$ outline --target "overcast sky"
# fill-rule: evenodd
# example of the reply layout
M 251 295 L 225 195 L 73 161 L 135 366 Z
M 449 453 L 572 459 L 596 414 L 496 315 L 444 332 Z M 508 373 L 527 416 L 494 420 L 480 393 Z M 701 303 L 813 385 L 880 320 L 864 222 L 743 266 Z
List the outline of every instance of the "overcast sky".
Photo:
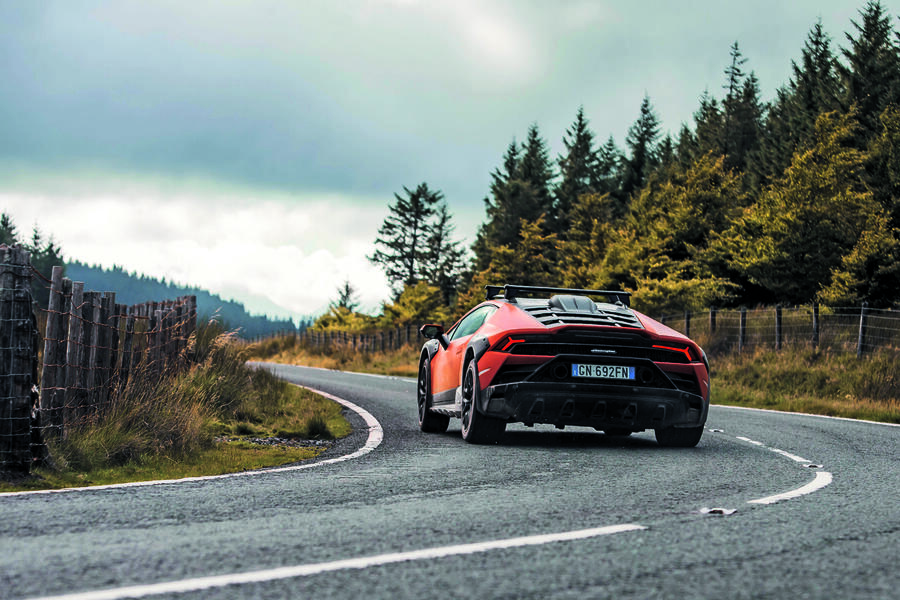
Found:
M 620 147 L 646 93 L 667 131 L 674 133 L 690 119 L 704 90 L 720 98 L 731 44 L 737 40 L 767 99 L 787 80 L 810 28 L 820 19 L 836 46 L 843 46 L 864 0 L 641 1 L 349 0 L 237 1 L 189 0 L 39 1 L 11 0 L 0 3 L 0 209 L 11 214 L 21 232 L 36 224 L 60 243 L 67 258 L 137 271 L 209 289 L 265 313 L 294 316 L 323 310 L 346 278 L 356 285 L 365 309 L 376 312 L 390 292 L 380 271 L 365 260 L 394 193 L 423 181 L 445 193 L 461 239 L 473 242 L 491 175 L 511 139 L 524 139 L 528 126 L 536 122 L 556 157 L 565 131 L 581 105 L 600 141 L 612 135 Z M 882 3 L 894 17 L 900 13 L 897 0 Z

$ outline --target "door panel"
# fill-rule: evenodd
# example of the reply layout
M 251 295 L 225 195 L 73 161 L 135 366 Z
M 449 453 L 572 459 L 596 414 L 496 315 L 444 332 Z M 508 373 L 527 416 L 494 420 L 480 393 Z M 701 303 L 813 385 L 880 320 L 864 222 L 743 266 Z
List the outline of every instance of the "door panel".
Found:
M 435 359 L 432 364 L 432 393 L 436 395 L 442 392 L 458 387 L 461 368 L 461 364 L 466 346 L 472 335 L 461 337 L 451 341 L 447 349 L 441 350 L 435 355 Z

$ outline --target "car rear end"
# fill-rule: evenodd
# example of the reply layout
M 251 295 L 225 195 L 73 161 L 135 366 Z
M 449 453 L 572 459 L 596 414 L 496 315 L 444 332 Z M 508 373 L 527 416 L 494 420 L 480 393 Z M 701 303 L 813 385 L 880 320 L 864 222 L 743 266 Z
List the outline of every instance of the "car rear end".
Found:
M 555 296 L 549 299 L 516 299 L 516 306 L 538 322 L 536 326 L 506 332 L 479 361 L 479 369 L 485 369 L 482 378 L 481 410 L 485 415 L 528 425 L 543 423 L 564 427 L 568 425 L 589 426 L 599 430 L 629 432 L 647 429 L 702 428 L 708 413 L 709 383 L 708 367 L 702 350 L 688 338 L 620 304 L 586 304 L 581 296 Z

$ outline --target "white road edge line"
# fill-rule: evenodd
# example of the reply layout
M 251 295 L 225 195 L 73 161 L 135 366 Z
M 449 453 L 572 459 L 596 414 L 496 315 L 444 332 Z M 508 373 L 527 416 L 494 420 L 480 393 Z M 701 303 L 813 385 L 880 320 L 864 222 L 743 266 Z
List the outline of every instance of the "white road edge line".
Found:
M 174 581 L 46 597 L 32 600 L 116 600 L 124 598 L 139 598 L 170 593 L 182 593 L 242 584 L 264 582 L 283 579 L 309 576 L 334 571 L 352 569 L 363 569 L 397 563 L 479 553 L 490 551 L 579 540 L 637 530 L 646 530 L 645 526 L 634 524 L 623 524 L 611 526 L 474 543 L 445 546 L 318 563 L 285 567 L 249 572 L 196 578 Z
M 748 501 L 749 504 L 755 504 L 766 505 L 798 497 L 812 493 L 828 485 L 832 482 L 832 473 L 821 471 L 816 473 L 814 480 L 800 488 L 779 494 L 758 499 Z
M 746 411 L 761 412 L 774 414 L 789 415 L 844 421 L 848 422 L 887 426 L 890 427 L 900 427 L 899 423 L 889 423 L 869 420 L 823 415 L 786 411 L 729 405 L 712 404 L 711 407 Z
M 84 491 L 95 491 L 126 488 L 155 486 L 167 484 L 175 484 L 250 476 L 303 470 L 341 462 L 357 458 L 371 452 L 383 442 L 383 429 L 375 417 L 358 405 L 328 393 L 304 386 L 293 384 L 332 400 L 357 413 L 365 421 L 368 431 L 368 437 L 364 445 L 353 453 L 321 461 L 283 467 L 276 467 L 219 475 L 188 477 L 177 479 L 159 480 L 57 489 L 0 493 L 0 498 L 18 496 L 66 493 Z

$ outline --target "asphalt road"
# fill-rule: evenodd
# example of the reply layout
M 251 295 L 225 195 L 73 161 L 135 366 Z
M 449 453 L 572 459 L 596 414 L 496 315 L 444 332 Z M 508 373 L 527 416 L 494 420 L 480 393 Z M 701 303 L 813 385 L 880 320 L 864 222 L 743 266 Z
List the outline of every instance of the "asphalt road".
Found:
M 334 394 L 369 411 L 383 430 L 383 441 L 371 451 L 348 460 L 328 462 L 377 441 L 378 430 L 352 412 L 355 433 L 332 449 L 315 467 L 248 476 L 65 493 L 0 496 L 0 598 L 70 595 L 79 598 L 124 598 L 129 585 L 145 597 L 172 598 L 665 598 L 900 598 L 900 427 L 713 406 L 703 439 L 695 449 L 660 449 L 649 432 L 617 440 L 589 430 L 511 427 L 499 445 L 475 446 L 462 442 L 456 419 L 447 434 L 425 435 L 416 429 L 414 381 L 280 366 L 273 368 L 292 381 Z

